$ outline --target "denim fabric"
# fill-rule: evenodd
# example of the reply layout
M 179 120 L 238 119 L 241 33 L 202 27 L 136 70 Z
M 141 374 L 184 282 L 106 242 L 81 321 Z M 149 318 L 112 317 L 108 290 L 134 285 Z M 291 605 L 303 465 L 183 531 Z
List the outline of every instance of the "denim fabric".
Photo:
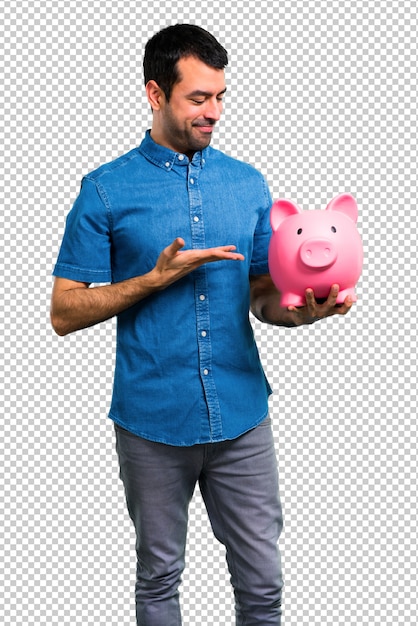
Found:
M 181 446 L 234 439 L 258 424 L 268 415 L 267 400 L 271 390 L 263 372 L 249 319 L 249 275 L 268 273 L 268 246 L 271 234 L 269 219 L 271 197 L 264 179 L 254 168 L 209 147 L 195 154 L 192 160 L 155 143 L 148 132 L 139 147 L 84 177 L 78 197 L 69 215 L 54 275 L 88 283 L 117 282 L 151 271 L 162 250 L 178 236 L 184 237 L 188 249 L 234 244 L 245 257 L 245 261 L 223 261 L 204 265 L 168 288 L 150 296 L 118 316 L 116 365 L 110 417 L 124 428 L 146 439 Z
M 226 555 L 235 597 L 237 626 L 279 626 L 281 622 L 281 597 L 283 584 L 280 557 L 277 544 L 282 528 L 282 515 L 278 489 L 278 474 L 270 419 L 266 418 L 258 427 L 232 441 L 181 448 L 148 441 L 134 435 L 116 425 L 116 443 L 120 466 L 120 475 L 124 484 L 128 509 L 136 530 L 137 568 L 136 596 L 137 626 L 179 626 L 181 622 L 178 590 L 185 563 L 185 550 L 189 504 L 198 481 L 215 536 L 226 547 Z

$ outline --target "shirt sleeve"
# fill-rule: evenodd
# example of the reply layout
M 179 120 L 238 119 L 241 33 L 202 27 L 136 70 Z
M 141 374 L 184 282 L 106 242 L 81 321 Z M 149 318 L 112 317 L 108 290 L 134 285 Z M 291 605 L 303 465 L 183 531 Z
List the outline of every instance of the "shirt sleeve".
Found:
M 263 203 L 260 210 L 260 215 L 254 235 L 253 252 L 250 267 L 250 275 L 259 275 L 269 273 L 268 258 L 268 250 L 272 232 L 270 221 L 270 212 L 272 204 L 272 198 L 267 183 L 262 176 L 262 193 Z
M 109 214 L 94 180 L 85 177 L 82 182 L 80 193 L 67 217 L 65 230 L 57 261 L 52 275 L 82 282 L 99 283 L 111 282 L 112 278 L 111 259 L 111 238 Z

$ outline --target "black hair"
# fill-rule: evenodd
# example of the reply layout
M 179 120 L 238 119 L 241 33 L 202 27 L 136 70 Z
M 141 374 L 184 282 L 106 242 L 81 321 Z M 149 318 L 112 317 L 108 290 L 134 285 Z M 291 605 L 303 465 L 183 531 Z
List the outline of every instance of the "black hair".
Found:
M 177 24 L 166 28 L 155 34 L 146 44 L 143 63 L 145 86 L 150 80 L 154 80 L 163 91 L 168 102 L 169 101 L 173 87 L 180 79 L 177 66 L 178 61 L 182 58 L 193 56 L 210 66 L 217 69 L 224 69 L 228 63 L 228 53 L 211 34 L 199 26 L 186 24 Z

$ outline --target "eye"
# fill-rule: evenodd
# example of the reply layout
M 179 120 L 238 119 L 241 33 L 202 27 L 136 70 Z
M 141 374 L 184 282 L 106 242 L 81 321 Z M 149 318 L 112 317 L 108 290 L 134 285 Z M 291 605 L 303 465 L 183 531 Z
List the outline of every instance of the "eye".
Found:
M 336 234 L 337 230 L 335 226 L 333 226 L 332 225 L 331 230 L 334 234 L 335 232 Z
M 302 234 L 303 230 L 302 232 L 302 228 L 300 228 L 297 230 L 297 234 L 299 235 Z

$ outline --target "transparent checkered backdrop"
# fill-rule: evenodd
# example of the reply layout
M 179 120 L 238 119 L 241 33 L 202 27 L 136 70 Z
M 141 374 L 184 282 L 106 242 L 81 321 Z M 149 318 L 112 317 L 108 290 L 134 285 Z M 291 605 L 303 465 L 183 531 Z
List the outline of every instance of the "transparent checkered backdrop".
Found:
M 119 479 L 112 424 L 106 416 L 111 395 L 115 331 L 113 320 L 65 338 L 55 337 L 48 318 L 52 271 L 67 215 L 84 174 L 139 144 L 152 119 L 143 91 L 141 67 L 144 42 L 160 28 L 178 22 L 198 23 L 213 32 L 231 53 L 225 111 L 213 145 L 258 167 L 267 177 L 274 197 L 289 197 L 305 208 L 323 208 L 335 194 L 348 190 L 357 197 L 360 213 L 359 228 L 365 245 L 365 266 L 358 288 L 359 300 L 348 317 L 329 319 L 310 327 L 287 330 L 253 323 L 262 359 L 275 393 L 271 400 L 285 522 L 281 543 L 285 573 L 284 622 L 287 626 L 410 625 L 417 623 L 416 373 L 417 25 L 416 2 L 310 0 L 185 2 L 56 1 L 6 2 L 2 6 L 1 124 L 2 274 L 1 288 L 4 396 L 1 426 L 0 535 L 0 616 L 4 624 L 39 625 L 134 624 L 134 537 Z M 197 626 L 234 624 L 233 601 L 222 547 L 213 538 L 198 491 L 191 506 L 187 569 L 182 587 L 184 624 Z

